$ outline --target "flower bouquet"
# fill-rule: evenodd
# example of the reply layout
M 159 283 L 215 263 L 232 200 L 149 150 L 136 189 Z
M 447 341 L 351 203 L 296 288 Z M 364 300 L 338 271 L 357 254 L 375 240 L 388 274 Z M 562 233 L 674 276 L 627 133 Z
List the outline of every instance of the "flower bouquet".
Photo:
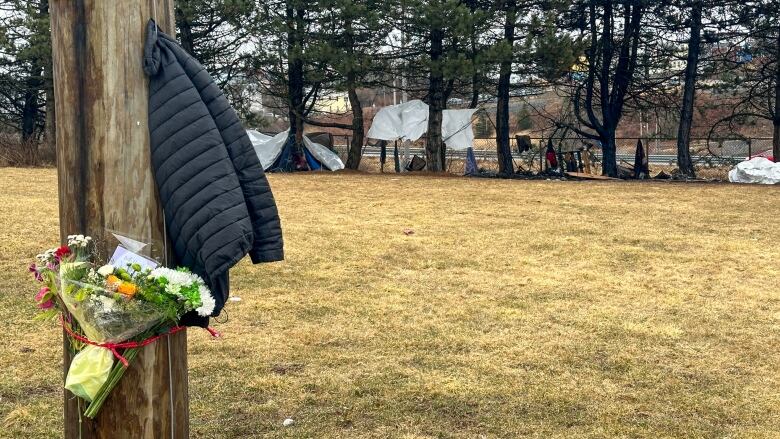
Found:
M 202 279 L 185 268 L 171 269 L 157 266 L 157 263 L 120 247 L 110 262 L 99 266 L 95 262 L 93 239 L 83 235 L 70 235 L 65 246 L 43 252 L 29 269 L 43 285 L 35 297 L 41 312 L 38 318 L 54 318 L 61 313 L 61 323 L 70 336 L 74 354 L 64 386 L 89 404 L 84 415 L 94 419 L 110 392 L 115 387 L 139 349 L 166 335 L 184 329 L 178 326 L 182 315 L 193 311 L 204 317 L 212 314 L 216 302 Z

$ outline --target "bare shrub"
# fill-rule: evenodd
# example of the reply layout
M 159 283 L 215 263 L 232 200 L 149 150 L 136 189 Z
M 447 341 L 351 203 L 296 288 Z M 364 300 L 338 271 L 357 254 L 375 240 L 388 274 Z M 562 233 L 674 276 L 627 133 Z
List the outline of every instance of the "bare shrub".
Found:
M 23 141 L 19 135 L 7 133 L 0 133 L 0 166 L 28 167 L 47 166 L 53 166 L 56 162 L 56 154 L 52 142 L 48 142 L 43 138 L 34 138 Z

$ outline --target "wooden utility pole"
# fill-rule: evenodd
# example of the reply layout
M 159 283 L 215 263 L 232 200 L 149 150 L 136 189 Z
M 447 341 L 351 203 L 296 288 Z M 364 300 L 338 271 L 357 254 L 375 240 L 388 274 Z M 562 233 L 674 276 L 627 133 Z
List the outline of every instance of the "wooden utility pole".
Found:
M 140 241 L 159 244 L 164 242 L 164 221 L 151 168 L 148 125 L 148 81 L 142 70 L 143 50 L 147 20 L 155 17 L 161 30 L 174 35 L 173 0 L 51 0 L 51 15 L 56 116 L 60 225 L 62 238 L 69 234 L 89 234 L 102 244 L 101 253 L 106 256 L 115 242 L 109 231 L 115 231 Z M 65 390 L 65 438 L 188 438 L 187 334 L 183 331 L 144 348 L 106 402 L 95 421 L 79 415 L 85 404 Z M 66 374 L 71 360 L 65 341 L 64 365 Z M 157 245 L 158 254 L 164 246 Z

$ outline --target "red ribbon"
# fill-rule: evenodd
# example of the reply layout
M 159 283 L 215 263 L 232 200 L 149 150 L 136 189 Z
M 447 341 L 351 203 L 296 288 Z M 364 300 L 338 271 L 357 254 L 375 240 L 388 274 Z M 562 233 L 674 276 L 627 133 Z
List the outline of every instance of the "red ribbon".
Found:
M 176 326 L 164 333 L 153 336 L 141 341 L 129 341 L 118 343 L 103 343 L 95 342 L 81 335 L 74 332 L 60 315 L 60 321 L 64 329 L 69 335 L 75 339 L 90 345 L 106 348 L 110 350 L 113 354 L 125 367 L 129 367 L 129 363 L 126 358 L 119 353 L 118 349 L 140 348 L 148 345 L 163 337 L 174 334 L 187 328 L 184 326 Z M 221 334 L 207 326 L 206 330 L 215 338 L 221 337 Z

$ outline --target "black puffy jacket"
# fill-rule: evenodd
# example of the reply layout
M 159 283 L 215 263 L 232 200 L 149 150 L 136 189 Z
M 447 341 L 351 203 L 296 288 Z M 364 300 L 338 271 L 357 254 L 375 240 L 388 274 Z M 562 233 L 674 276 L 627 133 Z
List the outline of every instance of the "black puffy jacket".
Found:
M 167 230 L 178 264 L 188 267 L 204 278 L 214 294 L 217 304 L 213 315 L 218 315 L 228 296 L 228 270 L 249 253 L 253 263 L 283 260 L 283 242 L 280 222 L 274 198 L 262 167 L 244 128 L 224 95 L 204 68 L 169 36 L 158 31 L 154 22 L 150 20 L 144 52 L 144 69 L 149 78 L 149 123 L 152 164 L 166 220 Z

